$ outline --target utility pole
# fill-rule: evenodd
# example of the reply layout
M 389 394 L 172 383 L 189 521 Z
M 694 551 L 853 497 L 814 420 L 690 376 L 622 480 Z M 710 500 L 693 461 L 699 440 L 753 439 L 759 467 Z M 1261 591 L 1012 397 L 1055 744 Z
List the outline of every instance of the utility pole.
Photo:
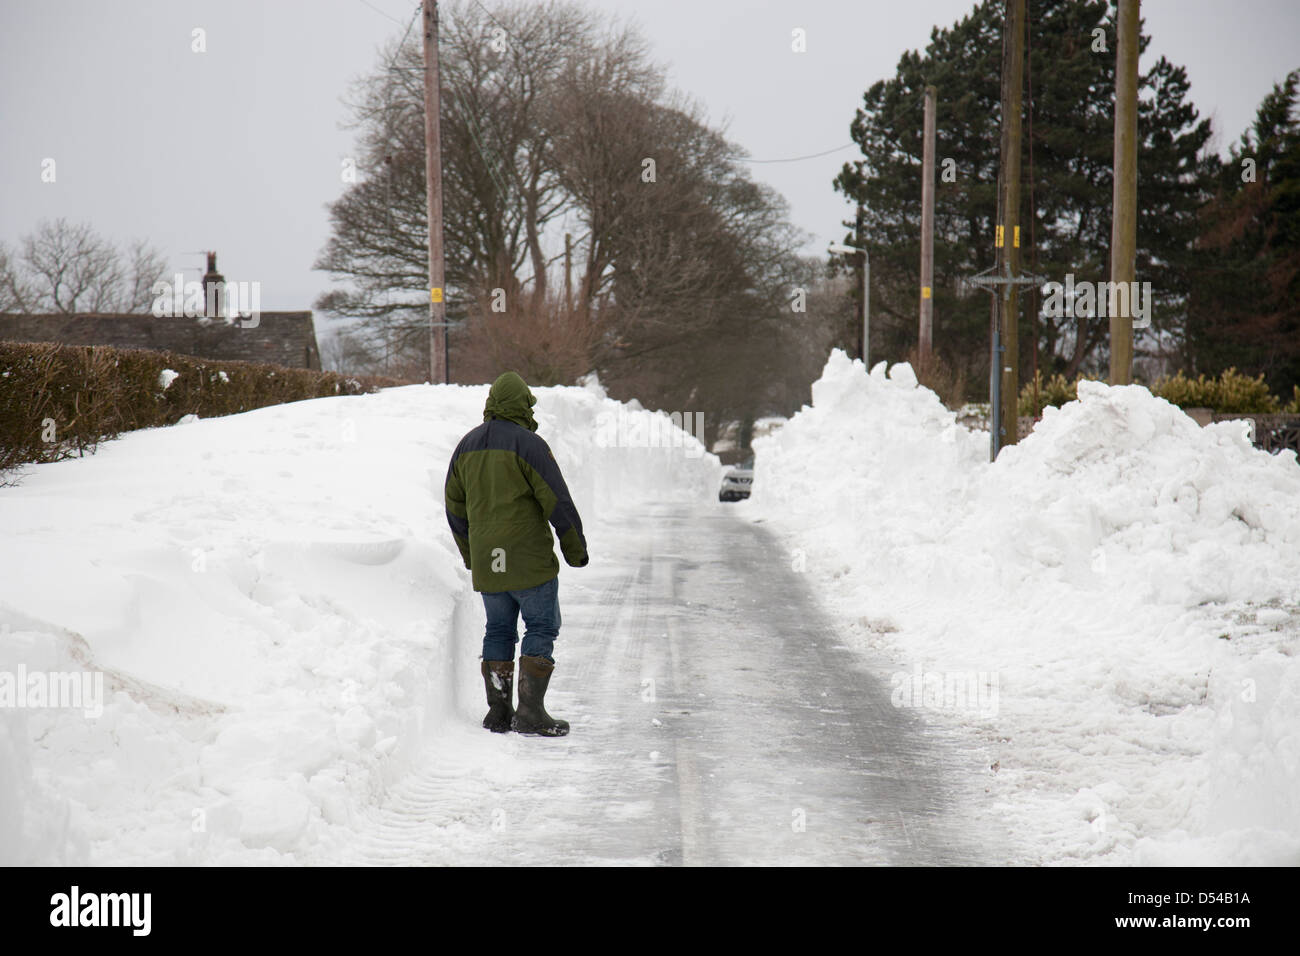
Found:
M 1025 21 L 1025 0 L 1006 0 L 1007 12 L 1004 29 L 1004 54 L 1002 80 L 1002 128 L 997 222 L 995 230 L 995 265 L 974 276 L 960 280 L 960 288 L 986 288 L 992 295 L 990 382 L 990 457 L 995 460 L 1002 446 L 1018 440 L 1018 290 L 1020 286 L 1042 285 L 1047 279 L 1040 275 L 1019 274 L 1020 244 L 1019 207 L 1022 81 Z
M 1025 29 L 1025 0 L 1006 0 L 1006 15 L 1004 23 L 1004 56 L 1002 65 L 1000 174 L 999 206 L 995 237 L 999 271 L 1013 277 L 1019 274 L 1020 228 L 1019 222 L 1022 124 L 1022 99 Z M 1018 284 L 1007 285 L 1005 299 L 995 311 L 997 331 L 1003 351 L 993 355 L 993 360 L 1000 363 L 1001 436 L 1000 446 L 1018 442 L 1019 345 L 1018 340 L 1019 302 Z
M 933 305 L 933 237 L 934 233 L 935 145 L 936 132 L 935 125 L 936 88 L 928 85 L 925 89 L 922 183 L 920 291 L 918 348 L 920 365 L 928 367 L 932 343 Z
M 1111 291 L 1108 311 L 1110 338 L 1110 385 L 1131 384 L 1133 347 L 1132 303 L 1129 293 L 1135 280 L 1137 165 L 1137 90 L 1138 66 L 1139 0 L 1118 0 L 1113 175 L 1113 208 L 1110 269 Z
M 864 252 L 862 287 L 862 293 L 860 303 L 858 330 L 859 342 L 858 354 L 869 372 L 867 357 L 869 341 L 868 326 L 869 305 L 866 293 L 868 286 L 866 271 L 868 267 L 868 261 Z M 864 243 L 865 213 L 863 205 L 860 201 L 856 209 L 854 234 L 856 243 Z
M 864 366 L 870 372 L 869 353 L 870 283 L 870 266 L 869 251 L 864 247 L 861 251 L 863 257 L 862 278 L 863 321 L 862 326 L 862 354 Z
M 870 371 L 869 356 L 869 317 L 870 311 L 869 304 L 870 270 L 869 253 L 868 249 L 833 243 L 828 246 L 828 252 L 837 254 L 862 256 L 862 269 L 861 294 L 863 309 L 863 317 L 860 333 L 861 337 L 860 348 L 862 361 L 868 372 Z
M 424 50 L 425 69 L 424 84 L 425 106 L 426 190 L 427 198 L 429 286 L 430 292 L 430 382 L 435 383 L 448 383 L 447 348 L 447 332 L 445 306 L 441 151 L 440 144 L 440 77 L 438 51 L 438 23 L 437 0 L 423 0 Z

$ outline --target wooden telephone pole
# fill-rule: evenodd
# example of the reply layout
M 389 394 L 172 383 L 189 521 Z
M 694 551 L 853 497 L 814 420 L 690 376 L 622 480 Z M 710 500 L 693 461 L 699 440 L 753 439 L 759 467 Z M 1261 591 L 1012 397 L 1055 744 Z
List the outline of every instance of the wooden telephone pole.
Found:
M 1136 241 L 1137 145 L 1137 107 L 1139 0 L 1118 0 L 1116 67 L 1116 98 L 1114 120 L 1113 207 L 1110 278 L 1113 290 L 1121 282 L 1130 291 L 1135 278 Z M 1132 303 L 1128 294 L 1112 295 L 1108 304 L 1110 343 L 1110 385 L 1131 384 L 1133 350 Z
M 430 301 L 430 381 L 435 384 L 448 382 L 447 347 L 447 329 L 445 311 L 441 151 L 440 144 L 440 78 L 438 52 L 438 23 L 437 0 L 423 0 L 424 49 L 425 71 L 424 81 L 425 113 L 426 185 L 428 232 L 428 254 Z
M 936 88 L 928 85 L 925 89 L 923 149 L 921 233 L 921 263 L 918 349 L 920 365 L 928 366 L 932 344 L 933 306 L 933 255 L 935 175 L 934 160 L 936 132 L 935 126 Z
M 1025 25 L 1025 0 L 1006 0 L 1006 16 L 1004 24 L 1004 52 L 1002 69 L 999 209 L 995 234 L 998 272 L 1011 276 L 1019 275 L 1020 264 L 1020 194 Z M 1000 446 L 1017 443 L 1018 439 L 1019 347 L 1018 338 L 1019 306 L 1017 284 L 1011 284 L 1006 287 L 1005 299 L 995 299 L 995 319 L 1003 352 L 993 354 L 993 359 L 1000 362 Z
M 990 455 L 995 460 L 1003 445 L 1016 442 L 1018 438 L 1018 290 L 1020 286 L 1042 285 L 1046 280 L 1043 276 L 1019 273 L 1020 243 L 1019 208 L 1021 124 L 1021 90 L 1025 25 L 1025 0 L 1007 0 L 1002 81 L 1002 129 L 997 222 L 995 230 L 995 266 L 960 281 L 961 286 L 987 289 L 993 296 L 991 324 L 990 393 L 991 402 Z

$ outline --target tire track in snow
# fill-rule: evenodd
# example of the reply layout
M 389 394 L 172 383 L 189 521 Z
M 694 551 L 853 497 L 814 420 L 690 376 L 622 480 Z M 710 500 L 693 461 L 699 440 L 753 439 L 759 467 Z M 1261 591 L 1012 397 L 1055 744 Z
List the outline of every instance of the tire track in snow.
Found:
M 557 670 L 547 697 L 548 711 L 572 721 L 573 734 L 557 741 L 486 733 L 476 726 L 460 727 L 438 736 L 416 768 L 358 820 L 354 831 L 329 850 L 349 864 L 386 865 L 625 863 L 677 863 L 675 826 L 668 827 L 669 845 L 661 848 L 662 816 L 672 810 L 655 808 L 655 793 L 672 795 L 666 768 L 649 760 L 650 748 L 629 739 L 623 728 L 629 722 L 649 725 L 649 716 L 638 713 L 642 651 L 648 610 L 652 552 L 632 537 L 633 548 L 622 548 L 590 578 L 580 571 L 560 589 L 564 622 L 556 646 Z
M 465 721 L 444 728 L 421 761 L 333 847 L 336 858 L 365 864 L 921 864 L 982 862 L 990 851 L 972 840 L 960 814 L 959 758 L 914 715 L 891 707 L 887 688 L 846 648 L 771 534 L 723 510 L 690 514 L 665 506 L 620 524 L 602 564 L 566 577 L 561 597 L 565 618 L 548 709 L 574 724 L 571 735 L 558 741 L 490 734 Z

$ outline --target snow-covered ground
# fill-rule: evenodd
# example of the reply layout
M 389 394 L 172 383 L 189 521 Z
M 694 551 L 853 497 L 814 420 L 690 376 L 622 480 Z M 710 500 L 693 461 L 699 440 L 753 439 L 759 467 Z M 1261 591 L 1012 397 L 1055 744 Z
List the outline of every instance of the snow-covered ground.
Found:
M 716 504 L 720 464 L 665 418 L 607 399 L 599 387 L 540 389 L 537 416 L 588 524 L 595 571 L 560 571 L 575 615 L 557 699 L 575 721 L 575 736 L 540 749 L 478 730 L 484 702 L 476 664 L 483 613 L 446 529 L 440 489 L 453 444 L 480 420 L 486 389 L 427 385 L 307 402 L 125 435 L 84 459 L 33 467 L 0 498 L 0 863 L 289 863 L 392 858 L 356 835 L 399 834 L 403 859 L 433 862 L 516 859 L 473 820 L 544 791 L 565 807 L 554 836 L 599 830 L 595 860 L 740 860 L 736 819 L 763 827 L 756 805 L 789 820 L 792 786 L 803 809 L 824 774 L 842 787 L 818 818 L 894 827 L 879 805 L 855 812 L 856 791 L 835 760 L 882 786 L 898 754 L 931 752 L 900 738 L 861 748 L 852 732 L 874 705 L 828 689 L 852 685 L 853 667 L 818 676 L 846 640 L 892 692 L 901 727 L 928 729 L 971 822 L 961 852 L 1042 863 L 1300 863 L 1300 466 L 1254 450 L 1233 422 L 1204 428 L 1142 389 L 1082 384 L 1080 401 L 1047 413 L 1032 435 L 989 465 L 986 433 L 966 430 L 903 365 L 866 371 L 837 352 L 813 390 L 813 405 L 758 440 L 755 497 L 734 507 Z M 796 600 L 788 579 L 778 590 L 771 560 L 813 584 L 843 628 L 797 662 L 801 613 L 763 612 L 782 640 L 761 649 L 726 637 L 755 634 L 756 588 Z M 763 733 L 744 734 L 746 713 L 789 721 L 782 765 L 825 752 L 829 764 L 767 780 Z M 863 860 L 904 859 L 913 840 L 900 814 L 896 842 L 863 840 Z M 686 547 L 672 528 L 717 528 L 718 541 Z M 762 527 L 778 528 L 790 553 L 759 554 Z M 664 855 L 661 821 L 676 817 L 683 846 Z M 59 709 L 36 693 L 90 694 Z M 660 704 L 646 704 L 645 677 L 660 676 Z M 739 536 L 735 514 L 764 523 Z M 446 845 L 406 846 L 421 833 Z M 778 652 L 785 666 L 747 659 Z
M 441 494 L 447 461 L 461 435 L 480 422 L 487 387 L 413 386 L 373 395 L 315 400 L 125 435 L 88 458 L 28 468 L 18 485 L 0 490 L 0 863 L 293 863 L 333 824 L 346 825 L 450 728 L 455 741 L 483 715 L 477 662 L 483 614 L 446 527 Z M 585 388 L 538 389 L 536 415 L 582 511 L 610 518 L 625 501 L 716 496 L 719 461 L 661 416 L 612 402 L 595 383 Z M 102 674 L 102 698 L 94 688 L 59 683 L 59 675 Z M 40 707 L 44 690 L 64 693 L 62 708 Z
M 1178 409 L 1141 388 L 1081 383 L 1080 401 L 1047 411 L 1033 434 L 989 464 L 987 433 L 966 430 L 904 364 L 866 370 L 837 351 L 813 389 L 813 403 L 756 446 L 755 494 L 738 508 L 778 526 L 789 537 L 795 566 L 806 569 L 894 683 L 896 703 L 982 736 L 989 752 L 990 813 L 1010 828 L 1032 862 L 1126 864 L 1300 864 L 1300 468 L 1293 453 L 1273 457 L 1250 446 L 1241 423 L 1224 422 L 1202 429 Z

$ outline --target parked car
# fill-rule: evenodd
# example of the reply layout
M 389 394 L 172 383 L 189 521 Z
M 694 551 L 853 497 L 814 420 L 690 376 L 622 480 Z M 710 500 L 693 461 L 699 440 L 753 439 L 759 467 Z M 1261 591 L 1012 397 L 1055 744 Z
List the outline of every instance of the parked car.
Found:
M 754 459 L 751 457 L 729 468 L 724 474 L 719 494 L 719 501 L 735 501 L 750 497 L 752 487 Z

